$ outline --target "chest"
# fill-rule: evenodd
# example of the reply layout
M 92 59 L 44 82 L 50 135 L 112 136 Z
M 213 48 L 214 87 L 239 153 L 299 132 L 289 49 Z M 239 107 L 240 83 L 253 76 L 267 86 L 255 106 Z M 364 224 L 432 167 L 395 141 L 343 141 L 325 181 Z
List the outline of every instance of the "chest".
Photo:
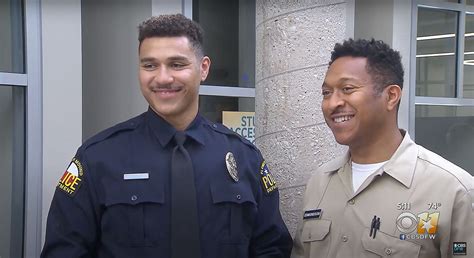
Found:
M 314 199 L 305 203 L 305 210 L 321 209 L 321 219 L 331 220 L 333 229 L 339 231 L 343 229 L 351 229 L 355 232 L 360 232 L 372 226 L 374 216 L 379 218 L 379 230 L 395 237 L 418 239 L 433 236 L 444 230 L 449 231 L 452 206 L 452 196 L 448 193 L 443 195 L 432 189 L 417 185 L 408 188 L 388 175 L 384 175 L 374 178 L 366 188 L 356 194 L 348 190 L 346 186 L 337 175 L 334 175 L 324 183 L 325 191 L 314 191 Z

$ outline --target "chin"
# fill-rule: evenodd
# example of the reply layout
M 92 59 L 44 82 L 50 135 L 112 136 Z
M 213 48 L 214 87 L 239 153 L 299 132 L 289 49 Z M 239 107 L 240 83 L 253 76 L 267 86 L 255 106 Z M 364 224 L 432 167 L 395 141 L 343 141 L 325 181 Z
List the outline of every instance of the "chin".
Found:
M 349 137 L 340 135 L 341 136 L 336 136 L 338 135 L 333 133 L 335 139 L 338 144 L 343 145 L 349 146 L 351 141 L 351 139 Z

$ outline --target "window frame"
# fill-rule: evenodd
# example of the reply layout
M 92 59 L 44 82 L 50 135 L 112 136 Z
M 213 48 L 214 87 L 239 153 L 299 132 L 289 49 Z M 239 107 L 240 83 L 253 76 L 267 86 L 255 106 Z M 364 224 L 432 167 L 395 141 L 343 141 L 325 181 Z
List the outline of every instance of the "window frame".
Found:
M 42 173 L 43 169 L 42 162 L 42 87 L 41 64 L 41 36 L 40 1 L 36 0 L 22 0 L 23 8 L 23 32 L 20 36 L 24 38 L 24 48 L 20 58 L 24 58 L 24 73 L 18 73 L 0 72 L 0 87 L 6 86 L 13 87 L 13 98 L 18 99 L 17 104 L 23 106 L 24 113 L 22 119 L 24 119 L 24 135 L 23 146 L 18 146 L 14 152 L 23 152 L 24 158 L 23 164 L 13 164 L 24 168 L 24 194 L 23 203 L 24 207 L 23 230 L 23 257 L 38 257 L 40 253 L 41 249 L 42 197 Z M 23 94 L 14 88 L 23 87 L 25 89 Z M 15 123 L 21 123 L 15 118 Z
M 232 97 L 238 97 L 255 98 L 255 88 L 238 87 L 240 85 L 230 86 L 212 85 L 206 84 L 202 84 L 199 91 L 199 95 L 215 96 Z M 193 10 L 192 8 L 193 4 L 193 0 L 182 0 L 182 11 L 183 15 L 190 19 L 193 19 Z
M 409 99 L 410 103 L 409 114 L 409 132 L 414 139 L 416 138 L 415 131 L 415 122 L 416 116 L 415 112 L 416 106 L 474 106 L 474 99 L 469 99 L 463 98 L 464 76 L 464 45 L 465 37 L 466 15 L 469 14 L 474 14 L 474 6 L 467 5 L 465 0 L 460 0 L 459 3 L 441 2 L 430 0 L 416 0 L 412 2 L 412 20 L 411 33 L 412 37 L 411 44 L 410 66 L 413 72 L 410 76 L 410 94 Z M 456 61 L 456 75 L 455 83 L 456 97 L 434 97 L 416 96 L 416 78 L 417 74 L 416 70 L 417 36 L 418 14 L 418 8 L 427 8 L 431 9 L 453 11 L 458 12 L 458 21 L 456 31 L 456 51 L 455 55 Z

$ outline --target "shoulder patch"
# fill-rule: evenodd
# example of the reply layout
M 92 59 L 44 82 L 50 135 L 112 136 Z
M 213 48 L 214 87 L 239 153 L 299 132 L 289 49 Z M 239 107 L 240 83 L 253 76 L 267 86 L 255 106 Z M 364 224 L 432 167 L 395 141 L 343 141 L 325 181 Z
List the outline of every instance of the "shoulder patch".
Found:
M 264 159 L 260 167 L 260 173 L 261 181 L 263 189 L 266 194 L 269 194 L 274 191 L 278 189 L 276 182 L 271 174 L 265 161 Z
M 63 191 L 69 195 L 70 196 L 74 196 L 80 187 L 82 183 L 82 179 L 84 171 L 83 172 L 83 167 L 81 163 L 77 158 L 73 158 L 71 162 L 61 178 L 57 186 L 57 188 Z

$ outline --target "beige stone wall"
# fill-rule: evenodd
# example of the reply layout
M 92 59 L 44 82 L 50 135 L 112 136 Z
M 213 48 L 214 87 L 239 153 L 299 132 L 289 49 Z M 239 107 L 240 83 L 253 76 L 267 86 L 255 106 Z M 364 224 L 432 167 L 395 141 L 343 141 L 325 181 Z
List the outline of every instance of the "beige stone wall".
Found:
M 335 43 L 343 40 L 347 36 L 348 16 L 348 1 L 326 0 L 265 0 L 256 2 L 256 128 L 257 132 L 256 143 L 264 155 L 270 168 L 280 187 L 281 211 L 290 231 L 293 235 L 296 229 L 298 219 L 301 215 L 301 207 L 305 183 L 317 167 L 343 152 L 343 147 L 337 145 L 332 134 L 325 123 L 320 107 L 322 97 L 320 93 L 331 51 Z

